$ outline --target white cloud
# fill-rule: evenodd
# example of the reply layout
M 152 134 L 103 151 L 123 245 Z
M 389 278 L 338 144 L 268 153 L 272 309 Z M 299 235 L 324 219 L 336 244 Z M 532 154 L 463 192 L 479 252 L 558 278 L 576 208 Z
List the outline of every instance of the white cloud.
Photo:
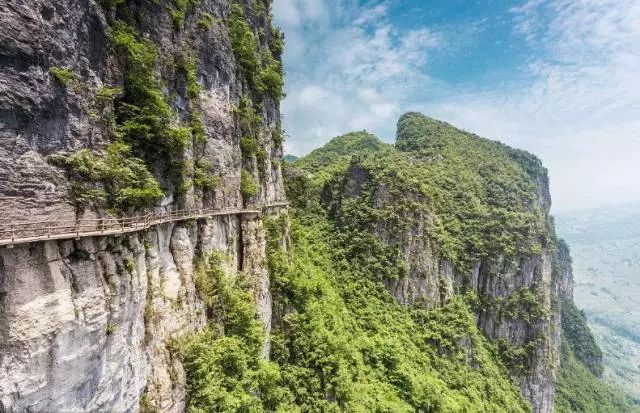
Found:
M 287 69 L 287 96 L 282 106 L 287 130 L 293 137 L 287 144 L 287 150 L 300 154 L 319 146 L 332 137 L 353 130 L 379 130 L 389 125 L 394 125 L 407 92 L 414 84 L 425 84 L 430 81 L 422 69 L 429 50 L 440 46 L 440 37 L 425 28 L 414 31 L 400 31 L 388 23 L 386 18 L 387 6 L 383 1 L 362 8 L 356 1 L 321 0 L 316 9 L 328 11 L 326 18 L 309 17 L 296 20 L 289 16 L 303 16 L 304 2 L 291 0 L 275 0 L 274 12 L 278 24 L 282 25 L 287 39 L 287 49 L 284 56 Z M 287 7 L 286 16 L 282 18 L 277 12 Z
M 640 2 L 636 0 L 531 0 L 513 10 L 516 30 L 541 52 L 523 70 L 533 77 L 533 81 L 517 89 L 510 85 L 499 86 L 487 92 L 463 94 L 443 102 L 432 102 L 421 105 L 421 109 L 483 135 L 495 137 L 532 151 L 541 157 L 550 170 L 555 210 L 569 209 L 640 200 L 640 61 Z
M 443 34 L 426 27 L 408 31 L 391 25 L 386 17 L 389 3 L 381 2 L 362 8 L 353 0 L 275 0 L 276 17 L 287 35 L 288 96 L 283 105 L 285 124 L 292 137 L 286 148 L 293 153 L 302 154 L 349 130 L 368 129 L 392 142 L 397 117 L 406 110 L 418 110 L 488 137 L 495 138 L 536 153 L 550 170 L 555 209 L 560 210 L 636 200 L 640 200 L 640 100 L 640 0 L 529 0 L 510 10 L 515 39 L 524 39 L 535 52 L 513 77 L 527 80 L 486 86 L 482 89 L 447 85 L 429 76 L 425 68 L 431 55 L 461 52 Z M 277 11 L 287 6 L 288 16 L 282 17 Z M 313 3 L 316 11 L 308 12 L 306 3 Z M 300 16 L 297 21 L 289 16 Z

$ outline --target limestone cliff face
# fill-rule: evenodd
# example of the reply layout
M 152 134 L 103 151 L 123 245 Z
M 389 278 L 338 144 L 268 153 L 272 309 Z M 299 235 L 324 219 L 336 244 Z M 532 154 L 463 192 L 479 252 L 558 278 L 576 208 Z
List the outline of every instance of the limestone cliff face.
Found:
M 526 356 L 516 362 L 511 371 L 523 394 L 531 403 L 535 412 L 552 412 L 553 406 L 555 372 L 559 362 L 559 324 L 560 317 L 558 305 L 552 305 L 561 282 L 568 283 L 567 275 L 556 278 L 553 272 L 553 262 L 557 259 L 554 245 L 548 246 L 535 255 L 517 256 L 510 259 L 503 257 L 476 261 L 469 273 L 461 273 L 455 270 L 451 262 L 441 255 L 439 244 L 429 235 L 435 231 L 435 214 L 418 208 L 402 212 L 404 220 L 411 223 L 400 232 L 386 220 L 379 220 L 375 225 L 375 234 L 383 241 L 399 251 L 400 260 L 405 266 L 405 275 L 399 278 L 385 280 L 386 286 L 400 304 L 411 305 L 418 303 L 430 307 L 441 305 L 454 295 L 466 291 L 472 291 L 482 298 L 483 304 L 478 307 L 477 317 L 478 327 L 502 347 L 527 349 Z M 357 161 L 352 161 L 338 192 L 339 199 L 330 199 L 327 191 L 324 202 L 334 207 L 333 213 L 339 220 L 341 204 L 347 203 L 349 199 L 361 199 L 363 188 L 367 187 L 372 195 L 370 201 L 374 209 L 381 210 L 399 205 L 399 198 L 390 193 L 387 184 L 378 180 Z M 549 211 L 548 180 L 545 176 L 540 178 L 540 186 L 537 190 L 541 197 L 534 200 L 544 211 L 540 225 L 549 225 Z M 522 304 L 514 299 L 524 291 L 535 291 L 535 303 Z M 417 205 L 425 200 L 419 195 L 407 192 L 402 195 L 404 200 L 409 199 Z M 498 303 L 509 303 L 513 308 L 506 310 L 507 304 L 502 306 Z M 541 313 L 537 318 L 534 311 Z M 560 259 L 567 259 L 561 254 Z
M 109 43 L 108 34 L 115 15 L 132 15 L 141 37 L 152 41 L 160 58 L 155 70 L 177 123 L 188 116 L 186 85 L 176 73 L 174 61 L 186 47 L 197 60 L 197 82 L 202 89 L 195 104 L 201 112 L 207 140 L 202 152 L 203 160 L 215 166 L 217 175 L 223 182 L 216 190 L 202 194 L 189 193 L 181 198 L 184 205 L 240 205 L 240 171 L 242 164 L 239 132 L 233 110 L 249 88 L 236 63 L 225 23 L 228 19 L 230 4 L 224 0 L 202 0 L 195 8 L 186 10 L 182 29 L 176 30 L 172 17 L 173 1 L 126 2 L 118 12 L 104 10 L 100 2 L 89 0 L 38 1 L 6 1 L 0 7 L 0 91 L 0 212 L 5 219 L 23 219 L 27 213 L 33 218 L 75 218 L 76 208 L 70 201 L 70 185 L 64 170 L 48 162 L 49 155 L 76 151 L 85 148 L 101 151 L 113 137 L 104 120 L 112 108 L 97 112 L 96 94 L 104 87 L 122 87 L 124 80 L 117 53 Z M 282 148 L 272 142 L 271 131 L 279 125 L 279 106 L 272 98 L 262 101 L 261 121 L 257 137 L 268 155 L 256 202 L 284 198 L 279 164 Z M 50 71 L 51 68 L 64 68 L 73 73 L 73 81 L 63 86 Z M 251 23 L 255 32 L 272 30 L 265 19 L 254 18 Z M 168 190 L 163 205 L 168 205 L 175 201 L 175 189 L 166 184 Z M 157 177 L 164 184 L 167 178 L 158 172 Z M 204 27 L 203 18 L 210 22 L 210 28 Z M 258 180 L 258 170 L 254 167 L 252 172 Z M 259 47 L 266 48 L 267 38 Z
M 205 189 L 192 187 L 180 192 L 164 173 L 165 164 L 150 165 L 150 169 L 165 191 L 165 197 L 152 207 L 156 211 L 197 206 L 216 208 L 266 204 L 285 199 L 279 163 L 282 148 L 271 136 L 280 123 L 278 101 L 268 96 L 261 100 L 256 139 L 266 156 L 261 167 L 241 153 L 239 123 L 234 113 L 242 97 L 254 95 L 234 56 L 227 27 L 231 5 L 226 0 L 204 0 L 184 9 L 181 23 L 173 1 L 98 2 L 93 0 L 17 1 L 0 4 L 0 216 L 3 223 L 39 219 L 56 220 L 106 215 L 104 209 L 78 206 L 74 201 L 68 171 L 50 162 L 51 155 L 69 154 L 85 148 L 99 155 L 114 138 L 112 128 L 103 121 L 115 110 L 112 103 L 96 112 L 96 94 L 105 87 L 123 87 L 124 70 L 109 40 L 109 33 L 116 20 L 124 18 L 141 38 L 153 43 L 159 57 L 154 71 L 172 114 L 171 123 L 185 125 L 194 106 L 199 110 L 206 139 L 202 145 L 188 147 L 183 155 L 187 162 L 197 156 L 218 179 L 216 187 Z M 265 329 L 269 330 L 271 308 L 262 223 L 259 215 L 242 215 L 165 224 L 132 235 L 41 242 L 0 249 L 0 412 L 100 411 L 125 412 L 138 410 L 144 395 L 147 404 L 162 411 L 179 412 L 184 408 L 184 371 L 171 350 L 171 340 L 202 328 L 207 320 L 203 305 L 197 296 L 193 280 L 195 259 L 218 249 L 230 257 L 228 272 L 245 271 L 254 276 L 255 292 Z M 172 62 L 186 50 L 195 60 L 198 97 L 190 97 L 184 79 L 178 75 Z M 256 54 L 267 48 L 271 31 L 269 19 L 250 12 L 246 22 L 258 41 Z M 248 171 L 257 184 L 256 194 L 248 198 L 241 194 L 241 169 Z M 73 75 L 69 84 L 62 84 L 49 68 L 64 68 Z
M 525 210 L 535 211 L 535 225 L 541 232 L 532 238 L 537 247 L 535 251 L 513 256 L 501 255 L 475 259 L 468 266 L 469 270 L 461 271 L 443 253 L 443 249 L 437 238 L 439 219 L 425 194 L 414 190 L 393 166 L 388 167 L 354 157 L 345 173 L 325 185 L 322 202 L 338 227 L 349 227 L 351 221 L 359 216 L 350 212 L 354 203 L 368 205 L 370 220 L 362 227 L 364 231 L 370 231 L 386 245 L 394 258 L 390 260 L 400 267 L 398 274 L 384 279 L 385 284 L 398 302 L 405 305 L 441 306 L 454 295 L 472 291 L 481 299 L 477 309 L 477 323 L 479 328 L 499 346 L 513 378 L 536 412 L 551 412 L 553 408 L 555 375 L 559 364 L 560 332 L 560 308 L 558 297 L 569 293 L 571 288 L 570 274 L 560 274 L 561 270 L 554 263 L 568 259 L 563 250 L 556 252 L 555 235 L 552 220 L 549 214 L 550 202 L 548 179 L 544 168 L 528 168 L 529 179 L 535 187 L 532 191 L 534 195 Z M 443 156 L 428 153 L 416 155 L 417 160 L 408 162 L 440 162 Z M 521 162 L 519 152 L 514 152 L 515 162 Z M 408 179 L 430 179 L 421 177 L 412 176 Z M 450 133 L 451 127 L 441 133 Z
M 572 263 L 572 259 L 568 246 L 563 239 L 558 240 L 558 245 L 556 259 L 557 285 L 558 290 L 557 294 L 559 298 L 564 299 L 573 300 L 574 296 L 574 281 Z

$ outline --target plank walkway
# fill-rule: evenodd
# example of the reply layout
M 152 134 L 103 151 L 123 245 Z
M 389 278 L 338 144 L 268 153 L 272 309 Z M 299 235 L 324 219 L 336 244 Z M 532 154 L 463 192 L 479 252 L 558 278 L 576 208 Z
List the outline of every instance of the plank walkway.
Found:
M 253 208 L 243 209 L 239 208 L 219 209 L 187 209 L 118 218 L 86 219 L 5 223 L 0 223 L 0 246 L 6 246 L 10 248 L 15 245 L 50 240 L 77 239 L 87 237 L 113 235 L 138 232 L 164 223 L 223 216 L 261 214 L 266 210 L 273 208 L 288 208 L 288 202 L 278 202 Z

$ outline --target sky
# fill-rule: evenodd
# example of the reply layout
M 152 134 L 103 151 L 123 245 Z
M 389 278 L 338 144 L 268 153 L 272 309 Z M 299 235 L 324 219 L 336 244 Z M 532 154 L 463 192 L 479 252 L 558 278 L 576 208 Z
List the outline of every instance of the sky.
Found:
M 353 130 L 368 130 L 388 142 L 394 142 L 397 119 L 406 111 L 417 111 L 486 137 L 538 154 L 549 171 L 555 212 L 640 201 L 640 0 L 465 0 L 273 0 L 274 22 L 283 29 L 287 43 L 284 56 L 287 96 L 282 104 L 284 127 L 289 136 L 284 150 L 302 156 L 333 138 Z

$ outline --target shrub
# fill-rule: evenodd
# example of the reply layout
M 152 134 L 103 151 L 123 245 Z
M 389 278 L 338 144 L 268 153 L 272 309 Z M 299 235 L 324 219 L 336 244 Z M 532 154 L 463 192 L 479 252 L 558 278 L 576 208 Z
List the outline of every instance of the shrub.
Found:
M 54 67 L 50 67 L 49 72 L 56 80 L 59 84 L 66 87 L 76 80 L 76 75 L 71 69 L 67 68 Z
M 109 145 L 104 156 L 96 156 L 86 148 L 66 157 L 51 159 L 56 163 L 61 164 L 69 169 L 72 175 L 74 199 L 82 204 L 91 203 L 123 210 L 130 207 L 137 208 L 149 207 L 164 196 L 159 184 L 151 174 L 142 160 L 131 156 L 131 147 L 121 142 L 116 142 Z
M 266 168 L 268 155 L 266 150 L 262 147 L 260 147 L 256 153 L 256 158 L 258 169 L 262 177 L 264 177 L 266 173 Z
M 199 4 L 201 0 L 174 0 L 174 8 L 171 12 L 172 21 L 174 26 L 174 30 L 181 30 L 184 26 L 185 17 L 187 10 L 195 7 Z
M 220 178 L 209 171 L 213 167 L 210 163 L 203 161 L 197 161 L 194 171 L 194 176 L 193 180 L 194 186 L 200 188 L 204 190 L 210 190 L 215 188 L 219 186 L 220 182 Z
M 240 139 L 240 147 L 243 157 L 243 158 L 247 159 L 255 156 L 259 148 L 257 140 L 252 137 L 246 136 Z
M 174 28 L 174 29 L 178 31 L 183 29 L 185 16 L 185 10 L 176 9 L 171 11 L 171 15 Z
M 256 77 L 258 73 L 260 65 L 260 61 L 258 53 L 258 44 L 251 27 L 246 20 L 243 6 L 237 2 L 234 1 L 231 5 L 228 21 L 229 34 L 233 51 L 239 66 L 251 84 L 255 84 Z
M 272 28 L 272 36 L 269 43 L 270 49 L 274 57 L 280 57 L 284 51 L 285 41 L 285 37 L 283 32 L 278 28 Z
M 207 140 L 206 131 L 202 122 L 202 114 L 198 111 L 192 111 L 191 114 L 190 124 L 194 140 L 198 144 L 205 144 Z
M 284 142 L 284 139 L 285 133 L 279 126 L 274 129 L 273 129 L 271 133 L 272 135 L 272 139 L 273 145 L 277 148 L 283 147 L 282 146 Z
M 103 106 L 107 104 L 112 103 L 116 97 L 122 93 L 122 89 L 118 87 L 113 88 L 113 87 L 104 86 L 97 92 L 96 97 L 97 102 Z
M 198 71 L 197 60 L 194 56 L 190 55 L 186 52 L 182 52 L 177 59 L 177 70 L 184 76 L 186 81 L 187 97 L 191 100 L 197 99 L 201 91 L 201 87 L 198 82 Z
M 241 193 L 245 199 L 252 198 L 256 196 L 258 192 L 258 188 L 256 183 L 251 173 L 244 169 L 241 169 Z
M 106 326 L 105 331 L 107 336 L 114 334 L 119 328 L 119 325 L 115 323 L 111 322 L 108 322 Z
M 198 24 L 202 29 L 206 31 L 210 30 L 213 24 L 213 16 L 209 13 L 204 13 L 203 17 L 198 21 Z
M 256 110 L 252 105 L 249 99 L 244 95 L 240 100 L 238 107 L 234 109 L 234 112 L 240 133 L 244 136 L 252 137 L 256 137 L 262 124 L 262 117 L 258 114 Z
M 276 101 L 280 101 L 284 95 L 284 81 L 281 63 L 273 59 L 268 59 L 268 63 L 261 69 L 257 83 L 257 88 L 260 94 L 268 93 Z

